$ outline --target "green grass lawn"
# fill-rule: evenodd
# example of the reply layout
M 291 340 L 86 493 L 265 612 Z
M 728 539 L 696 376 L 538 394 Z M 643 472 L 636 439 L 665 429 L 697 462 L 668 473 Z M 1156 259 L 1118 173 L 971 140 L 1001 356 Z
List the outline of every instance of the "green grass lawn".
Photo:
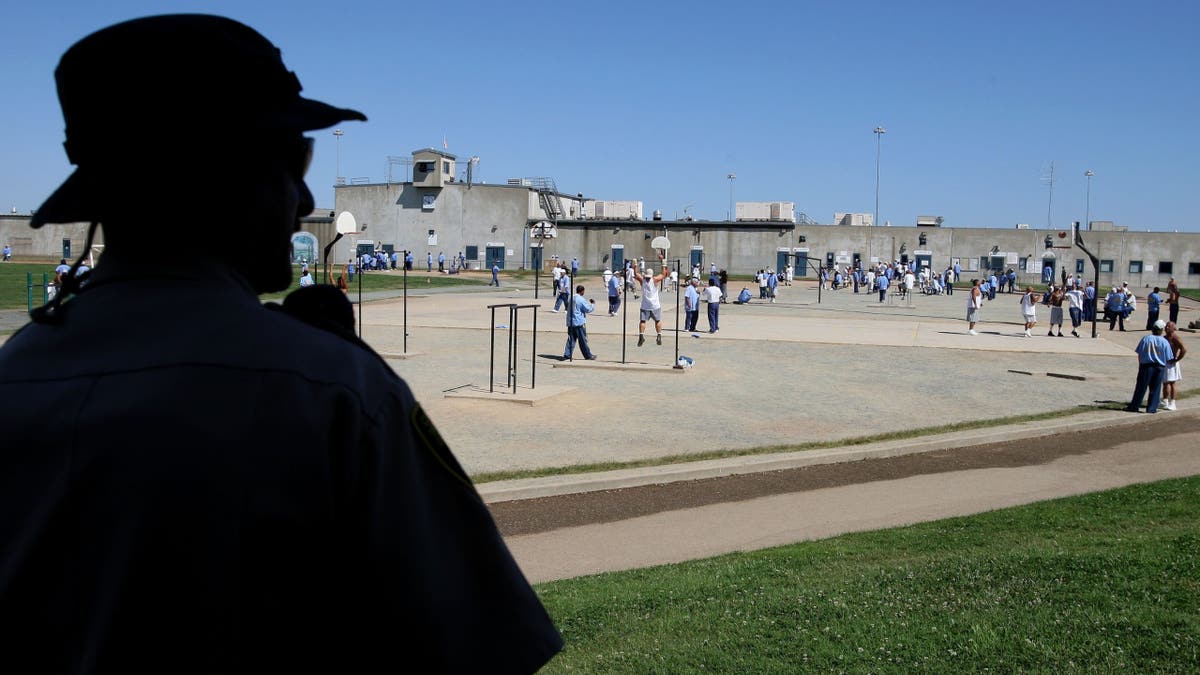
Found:
M 423 271 L 409 273 L 407 281 L 410 291 L 433 288 L 442 288 L 456 286 L 486 286 L 490 281 L 490 275 L 454 275 L 435 273 L 429 274 Z M 358 294 L 360 278 L 363 294 L 374 291 L 401 290 L 404 286 L 405 280 L 403 272 L 369 272 L 364 275 L 356 275 L 354 281 L 349 284 L 348 294 L 353 298 Z M 287 293 L 297 289 L 300 275 L 300 266 L 294 266 L 292 287 L 287 291 L 262 295 L 263 299 L 274 300 L 282 299 Z M 324 269 L 317 268 L 314 273 L 315 278 L 320 279 Z M 331 273 L 336 280 L 336 270 L 331 268 Z
M 27 275 L 32 274 L 34 286 L 33 293 L 35 307 L 42 304 L 44 298 L 42 275 L 46 274 L 49 281 L 53 281 L 56 263 L 28 263 L 10 262 L 0 264 L 0 309 L 27 309 Z
M 27 305 L 27 275 L 32 273 L 34 281 L 34 307 L 39 306 L 43 302 L 42 279 L 43 272 L 53 281 L 55 263 L 26 263 L 12 262 L 0 264 L 0 309 L 25 309 Z M 410 274 L 408 280 L 410 289 L 455 286 L 482 286 L 490 282 L 490 275 L 455 275 L 435 274 L 429 275 L 422 272 Z M 362 292 L 402 289 L 404 283 L 403 274 L 398 272 L 383 273 L 369 273 L 363 277 Z M 285 293 L 264 295 L 265 300 L 282 298 Z M 295 266 L 293 286 L 297 286 L 299 275 L 299 267 Z M 358 289 L 357 276 L 349 291 L 356 293 Z M 318 278 L 322 270 L 317 270 Z
M 537 589 L 568 645 L 544 672 L 921 672 L 1200 672 L 1200 476 L 1126 488 L 978 515 L 643 570 L 608 574 L 539 585 Z

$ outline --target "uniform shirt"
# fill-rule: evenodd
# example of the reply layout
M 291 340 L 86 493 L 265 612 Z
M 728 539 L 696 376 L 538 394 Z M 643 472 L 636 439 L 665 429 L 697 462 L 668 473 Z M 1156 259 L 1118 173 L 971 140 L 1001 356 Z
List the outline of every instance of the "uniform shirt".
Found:
M 709 304 L 719 303 L 722 297 L 722 294 L 718 286 L 707 286 L 704 291 L 705 298 Z
M 881 276 L 877 278 L 878 290 L 886 290 L 890 284 L 888 276 Z
M 26 325 L 0 349 L 0 427 L 6 431 L 0 450 L 0 641 L 7 672 L 373 672 L 380 669 L 467 672 L 534 671 L 560 648 L 561 640 L 503 543 L 482 500 L 405 383 L 367 346 L 264 307 L 243 278 L 222 268 L 121 261 L 110 251 L 88 287 L 60 309 L 61 323 Z
M 1161 300 L 1158 294 L 1151 292 L 1147 297 L 1147 305 L 1148 311 L 1153 312 L 1159 311 Z
M 1135 350 L 1139 358 L 1139 364 L 1150 364 L 1164 366 L 1175 357 L 1169 341 L 1161 335 L 1150 334 L 1143 337 L 1137 346 Z
M 684 294 L 684 305 L 686 311 L 698 311 L 698 307 L 700 296 L 696 289 L 693 285 L 689 284 Z
M 609 296 L 611 297 L 620 295 L 620 279 L 615 275 L 610 275 L 607 284 Z
M 577 294 L 572 297 L 571 307 L 568 316 L 568 326 L 581 326 L 586 324 L 587 320 L 586 315 L 594 310 L 594 306 L 585 298 L 581 295 Z

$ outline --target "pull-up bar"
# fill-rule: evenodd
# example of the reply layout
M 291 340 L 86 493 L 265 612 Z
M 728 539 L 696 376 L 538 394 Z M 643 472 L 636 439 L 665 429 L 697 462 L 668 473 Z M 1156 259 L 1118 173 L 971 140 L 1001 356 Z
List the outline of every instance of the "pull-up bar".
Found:
M 536 377 L 536 348 L 537 326 L 537 309 L 541 306 L 536 304 L 518 305 L 514 303 L 487 305 L 491 313 L 491 332 L 489 382 L 489 393 L 494 392 L 495 346 L 496 310 L 500 308 L 508 308 L 509 320 L 508 326 L 509 334 L 506 349 L 506 386 L 511 386 L 512 393 L 516 394 L 517 378 L 517 340 L 519 312 L 524 309 L 532 309 L 533 323 L 531 357 L 531 389 L 535 389 Z

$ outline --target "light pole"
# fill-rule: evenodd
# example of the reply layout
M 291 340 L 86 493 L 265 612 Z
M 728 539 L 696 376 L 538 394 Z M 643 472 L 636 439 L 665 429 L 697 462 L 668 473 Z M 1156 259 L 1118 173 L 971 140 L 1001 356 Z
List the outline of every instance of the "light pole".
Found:
M 730 189 L 729 208 L 727 216 L 730 222 L 734 222 L 734 204 L 733 197 L 734 181 L 736 178 L 736 174 L 732 173 L 728 173 L 727 178 L 730 182 Z
M 887 131 L 879 125 L 872 131 L 877 137 L 876 185 L 875 196 L 875 209 L 873 226 L 878 226 L 879 204 L 880 168 L 881 140 L 882 135 Z
M 336 168 L 335 185 L 344 185 L 344 180 L 340 171 L 340 139 L 345 133 L 340 129 L 334 129 L 332 133 L 335 137 L 336 149 Z
M 1085 205 L 1085 219 L 1083 227 L 1090 227 L 1090 183 L 1092 178 L 1095 174 L 1090 169 L 1085 171 L 1085 175 L 1087 179 L 1087 185 Z

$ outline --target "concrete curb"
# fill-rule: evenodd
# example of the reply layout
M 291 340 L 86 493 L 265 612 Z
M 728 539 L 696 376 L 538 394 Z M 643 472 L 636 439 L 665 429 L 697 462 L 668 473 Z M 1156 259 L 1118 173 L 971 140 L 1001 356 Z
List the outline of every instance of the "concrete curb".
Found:
M 486 503 L 494 503 L 670 483 L 745 474 L 783 470 L 816 465 L 884 458 L 993 443 L 1049 436 L 1145 422 L 1147 417 L 1122 411 L 1103 410 L 1075 415 L 1061 421 L 1045 420 L 1000 427 L 942 434 L 926 437 L 835 448 L 749 456 L 580 474 L 488 482 L 476 487 Z M 1181 414 L 1200 409 L 1200 401 L 1190 399 L 1179 403 Z

